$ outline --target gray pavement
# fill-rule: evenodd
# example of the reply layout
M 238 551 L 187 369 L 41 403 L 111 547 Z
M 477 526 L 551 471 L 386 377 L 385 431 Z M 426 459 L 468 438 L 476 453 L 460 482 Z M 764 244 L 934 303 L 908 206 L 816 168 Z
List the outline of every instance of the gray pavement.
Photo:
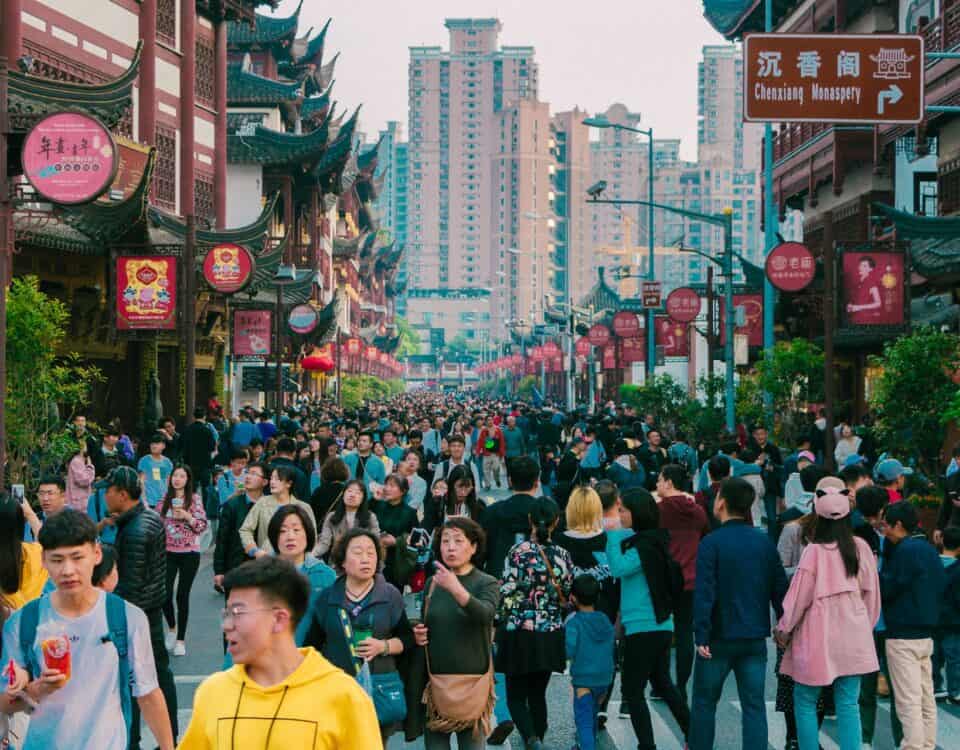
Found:
M 194 692 L 202 680 L 221 668 L 223 655 L 219 626 L 219 613 L 224 601 L 212 588 L 211 553 L 204 556 L 191 596 L 191 610 L 186 642 L 187 656 L 171 657 L 177 688 L 181 734 L 189 722 Z M 553 675 L 548 694 L 550 725 L 546 748 L 567 750 L 575 744 L 569 679 L 567 675 Z M 735 684 L 731 675 L 717 712 L 717 748 L 728 749 L 740 747 L 740 727 L 741 717 Z M 619 683 L 615 688 L 606 732 L 601 736 L 600 750 L 624 750 L 637 747 L 629 719 L 618 718 L 620 692 Z M 651 713 L 658 749 L 663 750 L 680 750 L 683 746 L 682 738 L 665 704 L 660 701 L 650 701 Z M 773 675 L 774 653 L 771 645 L 766 689 L 769 747 L 773 750 L 781 750 L 784 746 L 785 729 L 783 719 L 774 709 L 776 682 Z M 938 721 L 938 749 L 957 750 L 960 746 L 960 708 L 940 704 Z M 874 749 L 879 750 L 895 750 L 890 730 L 888 701 L 881 700 Z M 821 733 L 821 747 L 825 750 L 838 750 L 835 720 L 827 718 Z M 404 743 L 400 737 L 393 737 L 388 750 L 422 750 L 423 742 Z M 514 735 L 506 746 L 513 750 L 522 750 L 523 743 Z M 506 496 L 506 491 L 483 492 L 499 499 Z M 149 733 L 145 731 L 144 748 L 153 749 Z

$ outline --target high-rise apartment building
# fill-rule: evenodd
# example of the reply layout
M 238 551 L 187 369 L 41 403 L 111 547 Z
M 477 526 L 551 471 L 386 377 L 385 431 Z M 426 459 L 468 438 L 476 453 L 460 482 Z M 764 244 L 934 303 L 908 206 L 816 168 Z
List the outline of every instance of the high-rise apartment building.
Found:
M 400 247 L 405 247 L 407 242 L 408 144 L 403 140 L 401 122 L 389 121 L 386 129 L 380 131 L 376 178 L 380 184 L 376 203 L 376 207 L 381 227 L 390 231 L 394 242 Z M 406 315 L 405 298 L 401 296 L 396 299 L 396 310 L 398 315 Z M 403 264 L 398 271 L 397 284 L 402 289 L 406 282 L 406 268 Z
M 743 62 L 741 49 L 735 45 L 711 45 L 703 47 L 703 59 L 698 65 L 698 162 L 704 165 L 718 161 L 732 168 L 757 171 L 761 168 L 762 126 L 743 122 L 742 96 L 743 86 Z
M 557 272 L 557 301 L 571 300 L 576 303 L 586 296 L 596 281 L 595 264 L 590 239 L 592 217 L 590 207 L 585 203 L 586 191 L 591 183 L 589 129 L 582 123 L 588 114 L 584 111 L 576 109 L 555 114 L 552 120 L 554 142 L 555 171 L 553 177 L 555 226 L 554 237 Z
M 406 270 L 408 288 L 419 292 L 408 299 L 408 315 L 415 324 L 419 313 L 428 312 L 451 334 L 474 335 L 479 321 L 464 324 L 459 302 L 446 311 L 446 301 L 470 299 L 472 305 L 488 295 L 484 313 L 490 316 L 489 295 L 494 283 L 494 269 L 500 266 L 493 256 L 492 219 L 491 141 L 493 131 L 502 124 L 501 111 L 521 101 L 537 101 L 538 76 L 533 47 L 499 46 L 500 21 L 492 19 L 447 19 L 446 26 L 450 34 L 449 51 L 438 46 L 410 47 L 408 149 L 409 174 Z

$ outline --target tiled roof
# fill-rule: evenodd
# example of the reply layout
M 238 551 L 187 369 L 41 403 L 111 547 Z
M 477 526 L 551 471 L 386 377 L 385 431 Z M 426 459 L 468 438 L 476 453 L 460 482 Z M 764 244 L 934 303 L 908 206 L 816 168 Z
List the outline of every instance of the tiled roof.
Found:
M 299 22 L 299 15 L 302 5 L 302 0 L 295 12 L 289 17 L 281 18 L 256 14 L 255 22 L 252 26 L 247 23 L 233 21 L 229 22 L 227 31 L 228 45 L 235 48 L 240 48 L 257 45 L 261 46 L 285 41 L 289 43 L 293 42 Z

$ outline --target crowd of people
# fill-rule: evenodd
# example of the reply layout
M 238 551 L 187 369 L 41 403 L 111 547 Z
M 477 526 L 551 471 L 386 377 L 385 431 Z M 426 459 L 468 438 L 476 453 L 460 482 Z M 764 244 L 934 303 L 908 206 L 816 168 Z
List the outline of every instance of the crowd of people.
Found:
M 627 406 L 608 404 L 596 414 L 472 397 L 417 392 L 349 411 L 327 401 L 303 402 L 276 415 L 246 407 L 230 421 L 213 400 L 181 430 L 166 416 L 152 435 L 126 436 L 116 423 L 99 431 L 78 415 L 67 428 L 76 446 L 59 472 L 39 478 L 34 497 L 11 492 L 0 498 L 0 611 L 6 691 L 0 701 L 0 737 L 13 748 L 140 748 L 144 721 L 161 749 L 191 750 L 288 747 L 377 749 L 399 732 L 408 740 L 423 736 L 427 750 L 502 746 L 516 732 L 528 750 L 552 747 L 547 689 L 555 674 L 569 673 L 578 750 L 596 749 L 620 673 L 619 718 L 630 720 L 640 750 L 656 747 L 648 699 L 662 699 L 690 749 L 715 748 L 717 705 L 731 671 L 739 690 L 743 748 L 767 748 L 767 654 L 775 647 L 776 709 L 783 713 L 787 749 L 817 750 L 823 716 L 836 715 L 840 750 L 873 747 L 879 697 L 889 696 L 892 735 L 902 749 L 935 748 L 938 699 L 960 704 L 960 453 L 946 470 L 944 501 L 934 528 L 924 528 L 904 491 L 913 469 L 842 424 L 831 456 L 825 456 L 819 423 L 789 452 L 776 445 L 764 424 L 721 436 L 687 435 Z M 199 686 L 188 727 L 180 727 L 171 661 L 186 655 L 191 596 L 205 554 L 212 556 L 212 586 L 225 597 L 221 617 L 225 668 Z M 483 494 L 508 489 L 505 500 Z

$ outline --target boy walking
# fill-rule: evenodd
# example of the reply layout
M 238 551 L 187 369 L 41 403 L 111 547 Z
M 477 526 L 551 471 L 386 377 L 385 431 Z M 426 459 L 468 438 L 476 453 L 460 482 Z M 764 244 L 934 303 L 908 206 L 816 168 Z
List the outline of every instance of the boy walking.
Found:
M 47 520 L 39 533 L 44 565 L 57 588 L 51 594 L 32 601 L 12 615 L 3 629 L 3 653 L 15 663 L 16 678 L 0 702 L 0 711 L 21 710 L 25 707 L 19 697 L 23 692 L 38 706 L 32 715 L 22 750 L 87 750 L 127 750 L 131 723 L 131 695 L 136 701 L 161 750 L 173 750 L 173 736 L 163 693 L 158 686 L 147 618 L 141 609 L 92 585 L 93 573 L 102 556 L 93 520 L 77 510 L 66 509 Z M 54 662 L 55 652 L 48 641 L 62 641 L 70 657 Z
M 566 650 L 574 693 L 573 707 L 579 750 L 595 750 L 598 714 L 606 693 L 613 681 L 614 673 L 613 649 L 614 645 L 614 629 L 608 617 L 603 613 L 595 610 L 600 591 L 600 582 L 590 574 L 581 574 L 574 579 L 571 597 L 578 610 L 566 623 Z
M 165 496 L 169 478 L 174 469 L 173 462 L 162 453 L 167 444 L 162 433 L 156 433 L 150 438 L 149 447 L 149 454 L 145 455 L 139 460 L 137 468 L 143 487 L 143 495 L 146 503 L 151 509 L 155 509 Z
M 308 750 L 366 749 L 383 747 L 374 705 L 357 681 L 332 664 L 310 647 L 296 647 L 294 630 L 306 612 L 310 589 L 307 581 L 289 562 L 269 556 L 239 566 L 226 574 L 227 605 L 222 614 L 222 626 L 235 666 L 206 678 L 197 691 L 190 723 L 178 750 L 262 750 L 268 747 Z

